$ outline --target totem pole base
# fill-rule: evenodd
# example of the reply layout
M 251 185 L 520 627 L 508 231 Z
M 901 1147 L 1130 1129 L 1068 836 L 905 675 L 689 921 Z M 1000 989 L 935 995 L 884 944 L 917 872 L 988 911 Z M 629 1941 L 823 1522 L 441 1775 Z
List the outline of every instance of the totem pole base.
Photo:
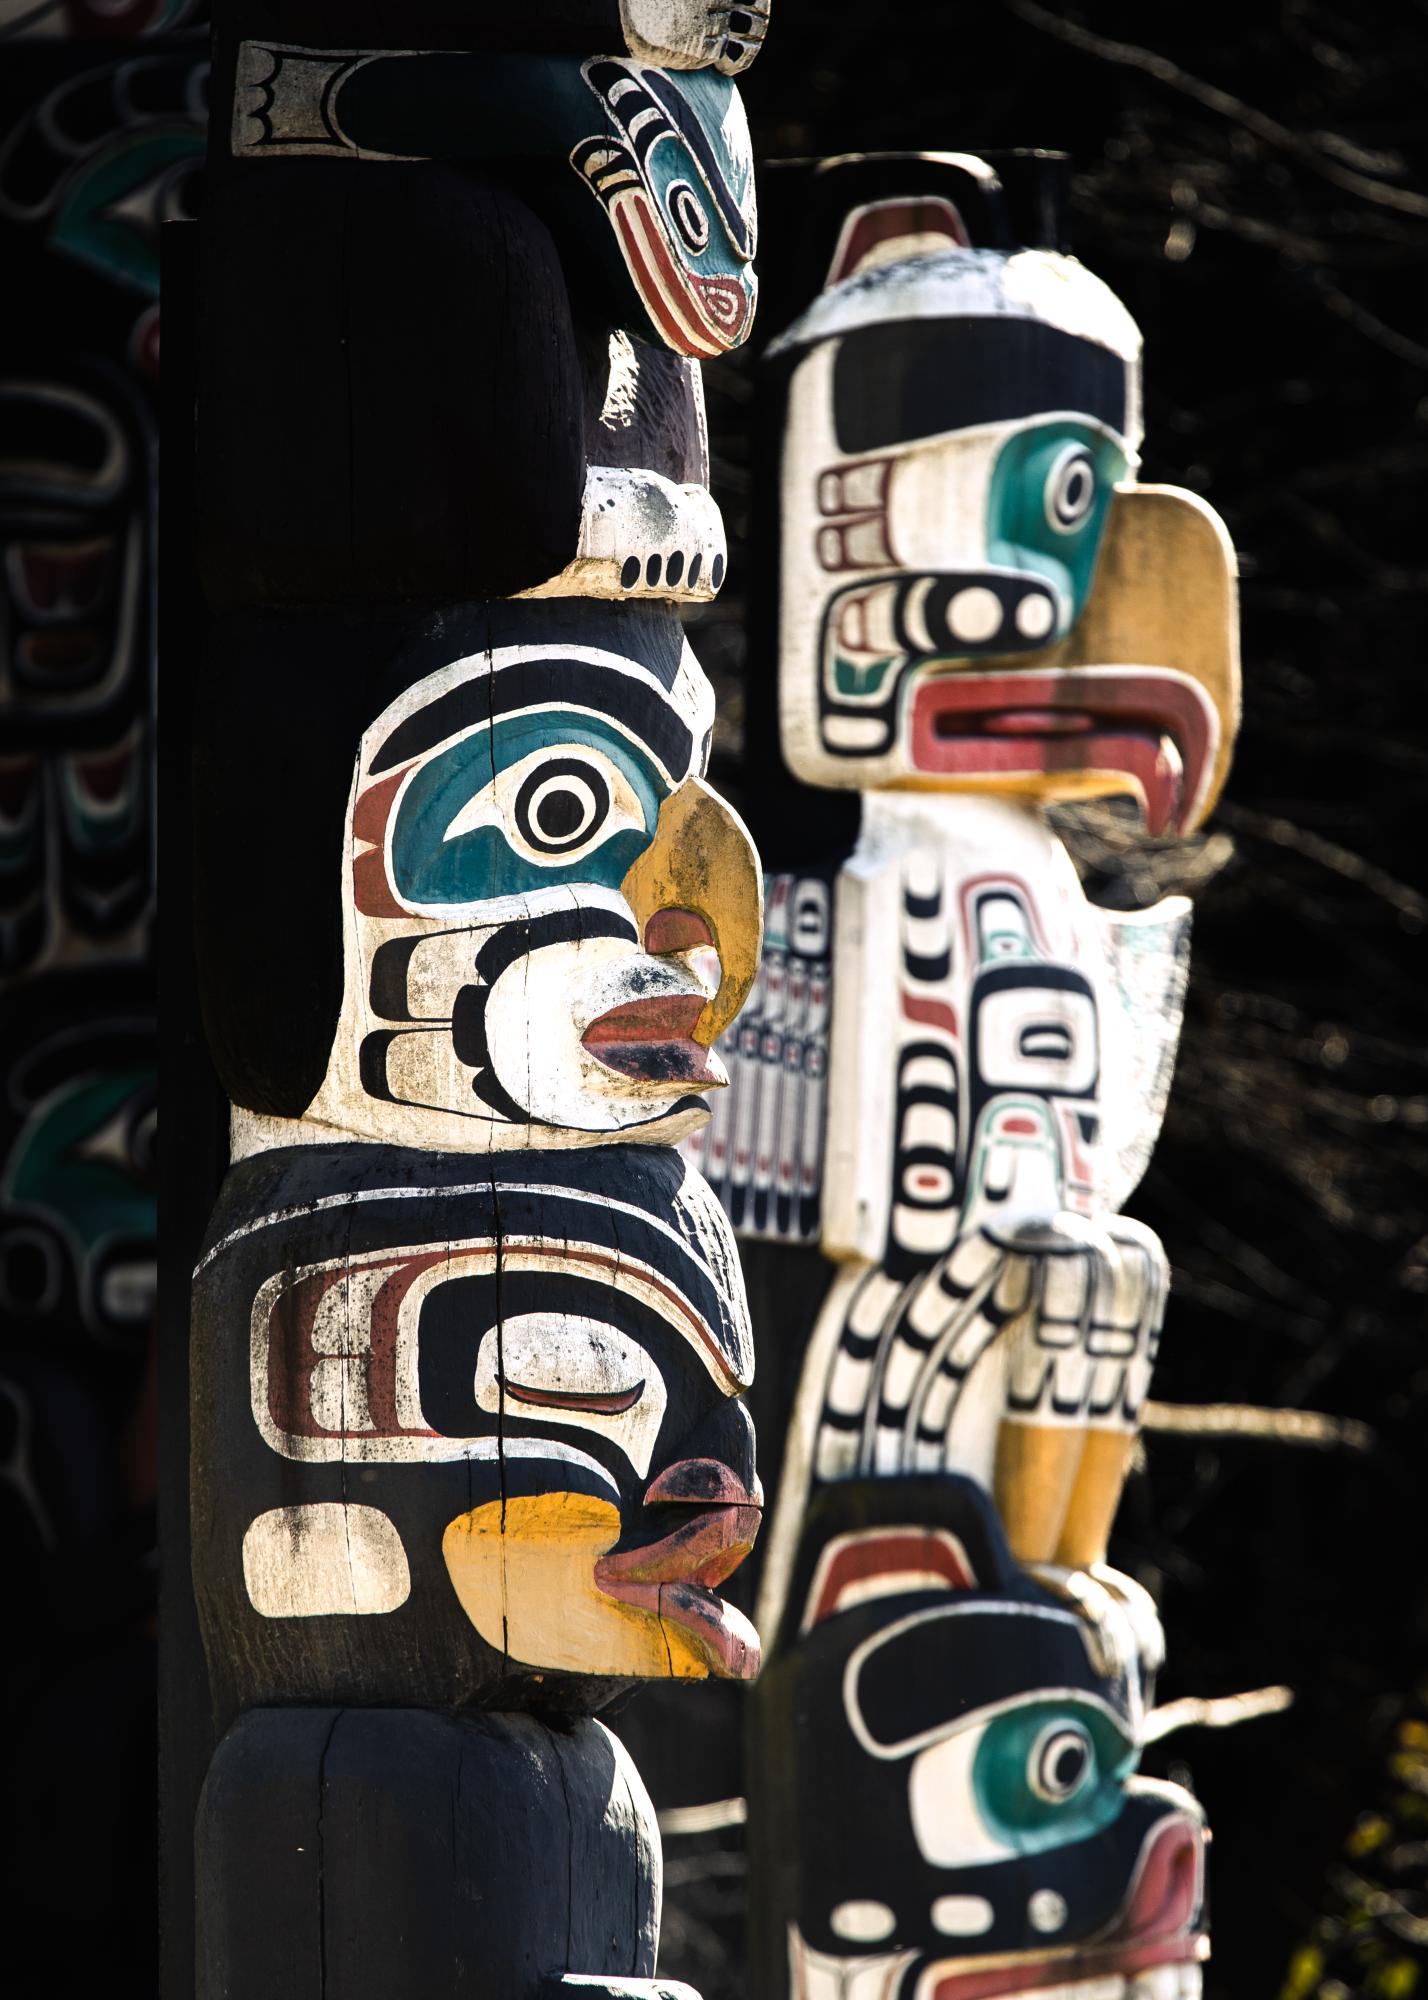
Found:
M 478 1992 L 497 2000 L 696 2000 L 689 1988 L 653 1978 L 660 1920 L 660 1853 L 654 1813 L 634 1765 L 616 1739 L 594 1719 L 557 1726 L 525 1715 L 320 1707 L 250 1710 L 228 1731 L 209 1769 L 197 1825 L 198 2000 L 459 2000 Z

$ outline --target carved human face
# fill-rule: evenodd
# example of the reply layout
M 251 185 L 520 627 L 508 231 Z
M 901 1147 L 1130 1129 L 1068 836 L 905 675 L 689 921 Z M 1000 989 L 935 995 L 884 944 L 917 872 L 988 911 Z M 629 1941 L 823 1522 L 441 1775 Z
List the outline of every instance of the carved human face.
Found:
M 752 1345 L 734 1241 L 711 1193 L 669 1148 L 522 1157 L 472 1183 L 464 1160 L 383 1149 L 356 1163 L 364 1183 L 325 1206 L 303 1193 L 326 1182 L 323 1149 L 303 1148 L 279 1165 L 289 1205 L 272 1213 L 250 1212 L 270 1154 L 237 1170 L 199 1278 L 197 1323 L 210 1334 L 198 1421 L 235 1441 L 231 1473 L 207 1497 L 227 1559 L 207 1565 L 206 1590 L 244 1596 L 231 1607 L 257 1651 L 313 1693 L 333 1670 L 326 1647 L 366 1663 L 368 1693 L 450 1699 L 527 1670 L 602 1678 L 748 1676 L 757 1668 L 757 1637 L 717 1590 L 754 1541 L 760 1509 L 751 1426 L 739 1398 L 752 1376 Z
M 758 293 L 753 264 L 757 231 L 752 155 L 747 123 L 737 91 L 724 77 L 702 73 L 675 76 L 631 59 L 598 58 L 583 64 L 582 72 L 606 119 L 606 129 L 580 142 L 571 153 L 571 163 L 603 205 L 629 276 L 655 336 L 677 352 L 713 359 L 741 344 L 749 332 Z
M 712 694 L 686 645 L 671 675 L 595 647 L 510 646 L 458 660 L 424 679 L 388 707 L 362 738 L 347 827 L 346 994 L 328 1075 L 307 1115 L 358 1135 L 474 1150 L 678 1137 L 706 1115 L 702 1092 L 725 1081 L 712 1041 L 740 1004 L 757 963 L 760 887 L 754 852 L 739 821 L 701 782 L 712 718 Z
M 1138 442 L 1138 331 L 1112 293 L 1072 260 L 1043 253 L 952 249 L 866 270 L 831 288 L 777 346 L 802 351 L 790 379 L 784 462 L 781 679 L 785 749 L 798 775 L 822 785 L 904 784 L 1069 797 L 1121 791 L 1140 798 L 1153 831 L 1202 815 L 1234 720 L 1225 551 L 1204 546 L 1204 510 L 1188 497 L 1131 488 Z M 1163 579 L 1195 563 L 1215 571 L 1219 591 L 1175 627 L 1165 618 Z M 1147 540 L 1134 566 L 1125 561 L 1126 544 Z

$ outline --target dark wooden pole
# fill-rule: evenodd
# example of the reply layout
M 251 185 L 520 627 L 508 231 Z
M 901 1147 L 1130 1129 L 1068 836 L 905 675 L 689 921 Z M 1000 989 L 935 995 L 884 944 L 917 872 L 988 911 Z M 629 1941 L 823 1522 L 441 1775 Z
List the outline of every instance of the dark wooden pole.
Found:
M 515 35 L 496 8 L 274 9 L 236 0 L 217 16 L 214 131 L 195 285 L 195 554 L 207 615 L 192 657 L 193 999 L 231 1114 L 231 1166 L 194 1260 L 189 1379 L 192 1578 L 212 1719 L 175 1694 L 173 1814 L 186 1810 L 185 1771 L 207 1766 L 193 1829 L 194 1993 L 281 1997 L 658 1992 L 659 1838 L 638 1771 L 596 1712 L 639 1678 L 750 1678 L 758 1641 L 718 1588 L 754 1542 L 761 1511 L 744 1390 L 753 1352 L 737 1256 L 720 1208 L 674 1144 L 704 1120 L 719 1039 L 758 968 L 762 878 L 744 827 L 705 782 L 713 698 L 678 620 L 723 583 L 724 533 L 710 496 L 698 360 L 742 341 L 754 310 L 752 169 L 732 74 L 756 52 L 767 11 L 638 4 L 532 7 Z

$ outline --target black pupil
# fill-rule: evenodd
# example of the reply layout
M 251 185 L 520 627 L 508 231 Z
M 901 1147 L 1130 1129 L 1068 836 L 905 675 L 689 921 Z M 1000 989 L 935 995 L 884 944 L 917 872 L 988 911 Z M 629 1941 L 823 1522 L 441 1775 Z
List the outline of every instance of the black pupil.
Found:
M 1089 496 L 1090 473 L 1084 463 L 1076 463 L 1070 469 L 1067 476 L 1063 504 L 1068 512 L 1075 512 L 1084 506 Z
M 1084 1745 L 1078 1742 L 1068 1742 L 1059 1748 L 1054 1755 L 1052 1767 L 1052 1782 L 1055 1790 L 1068 1794 L 1080 1780 L 1085 1770 L 1087 1753 Z
M 552 840 L 559 840 L 570 836 L 578 830 L 586 814 L 586 802 L 573 790 L 562 789 L 549 791 L 540 801 L 535 816 L 538 828 L 545 837 Z

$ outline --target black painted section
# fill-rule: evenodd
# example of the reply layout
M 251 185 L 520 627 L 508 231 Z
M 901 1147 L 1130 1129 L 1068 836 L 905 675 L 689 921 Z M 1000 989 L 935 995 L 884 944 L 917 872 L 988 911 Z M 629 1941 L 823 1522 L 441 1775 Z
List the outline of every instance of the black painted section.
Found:
M 574 556 L 584 478 L 582 380 L 564 279 L 550 235 L 521 202 L 458 171 L 430 163 L 369 166 L 358 175 L 343 161 L 274 162 L 219 189 L 205 209 L 200 347 L 200 563 L 214 606 L 367 603 L 510 595 L 545 580 Z
M 639 1980 L 653 1975 L 659 1919 L 654 1877 L 658 1836 L 644 1791 L 598 1722 L 566 1726 L 521 1715 L 441 1715 L 401 1709 L 278 1708 L 249 1711 L 230 1731 L 216 1754 L 204 1791 L 197 1841 L 201 1919 L 196 2000 L 385 2000 L 408 1992 L 429 2000 L 466 2000 L 475 1991 L 510 2000 L 536 2000 L 554 1974 Z

